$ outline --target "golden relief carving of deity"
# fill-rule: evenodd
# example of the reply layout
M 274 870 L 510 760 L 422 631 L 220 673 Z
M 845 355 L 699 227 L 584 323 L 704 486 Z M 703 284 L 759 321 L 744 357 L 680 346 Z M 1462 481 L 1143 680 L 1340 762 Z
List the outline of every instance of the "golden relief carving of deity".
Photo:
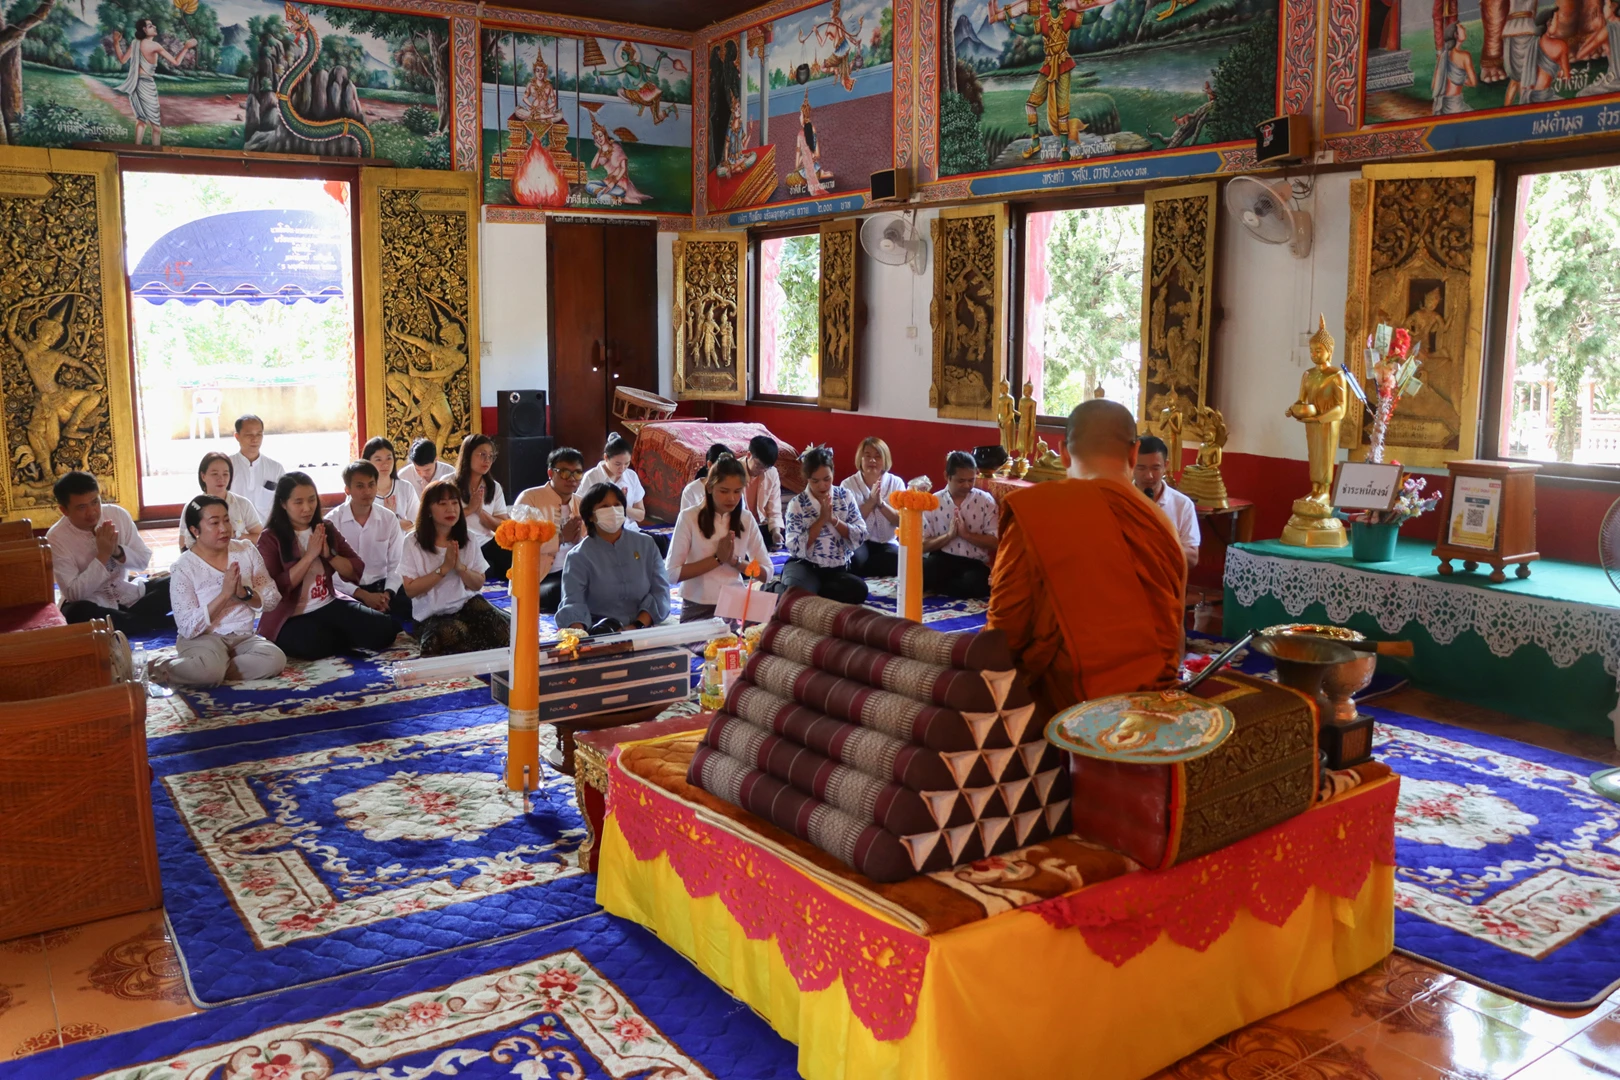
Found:
M 934 365 L 929 404 L 943 418 L 990 420 L 997 418 L 991 390 L 1005 374 L 1003 238 L 1006 232 L 1006 207 L 999 205 L 988 209 L 981 207 L 943 210 L 933 224 L 934 258 L 934 296 L 931 305 Z
M 856 318 L 857 288 L 857 221 L 847 220 L 823 226 L 821 230 L 820 281 L 821 348 L 819 405 L 831 408 L 855 410 L 858 383 Z
M 1203 183 L 1149 192 L 1147 198 L 1147 263 L 1144 284 L 1139 414 L 1144 431 L 1154 426 L 1150 419 L 1172 413 L 1190 415 L 1205 404 L 1208 380 L 1209 316 L 1214 245 L 1216 183 Z
M 746 327 L 746 300 L 743 289 L 747 237 L 741 233 L 683 233 L 674 246 L 675 303 L 673 315 L 675 352 L 673 374 L 675 397 L 682 400 L 745 400 L 747 391 L 746 356 L 742 335 Z
M 1361 200 L 1352 202 L 1352 262 L 1346 324 L 1359 347 L 1379 324 L 1409 329 L 1421 363 L 1421 390 L 1400 402 L 1386 435 L 1386 452 L 1407 464 L 1437 466 L 1475 453 L 1482 348 L 1483 306 L 1493 167 L 1488 163 L 1370 167 L 1364 170 L 1366 190 Z M 1348 415 L 1339 441 L 1359 456 L 1365 444 L 1361 412 L 1357 407 Z M 1367 385 L 1363 349 L 1351 349 L 1351 371 Z
M 400 447 L 421 436 L 431 439 L 442 452 L 453 451 L 467 435 L 480 429 L 476 271 L 476 190 L 463 181 L 442 182 L 440 174 L 398 170 L 367 170 L 362 174 L 363 222 L 362 249 L 368 286 L 365 297 L 368 431 L 383 432 Z
M 9 148 L 0 153 L 0 239 L 7 256 L 0 265 L 0 426 L 6 459 L 0 514 L 27 514 L 38 527 L 57 516 L 51 485 L 64 473 L 78 468 L 98 476 L 104 499 L 137 509 L 126 309 L 115 159 L 111 155 Z

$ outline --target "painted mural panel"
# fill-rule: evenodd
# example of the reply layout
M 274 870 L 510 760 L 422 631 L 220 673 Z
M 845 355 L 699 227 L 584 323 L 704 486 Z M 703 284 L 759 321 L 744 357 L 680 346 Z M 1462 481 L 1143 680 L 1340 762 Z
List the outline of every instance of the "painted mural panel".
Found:
M 487 26 L 481 32 L 484 202 L 544 209 L 589 207 L 690 214 L 692 199 L 692 54 L 683 50 L 613 38 L 568 36 Z
M 127 143 L 387 159 L 405 167 L 450 168 L 450 30 L 445 18 L 277 0 L 105 0 L 93 6 L 46 0 L 15 26 L 45 12 L 20 39 L 0 40 L 0 50 L 18 49 L 22 63 L 0 81 L 0 110 L 8 142 L 55 147 L 84 142 Z
M 1008 170 L 1252 140 L 1254 125 L 1279 112 L 1278 68 L 1281 10 L 1276 0 L 941 0 L 939 147 L 941 176 Z
M 1364 124 L 1371 125 L 1433 117 L 1457 117 L 1512 106 L 1586 104 L 1588 99 L 1620 94 L 1620 14 L 1609 0 L 1370 0 L 1367 11 L 1364 87 Z
M 711 41 L 708 50 L 708 152 L 706 189 L 709 212 L 721 213 L 802 200 L 826 200 L 869 189 L 870 174 L 894 166 L 893 10 L 888 0 L 830 0 Z

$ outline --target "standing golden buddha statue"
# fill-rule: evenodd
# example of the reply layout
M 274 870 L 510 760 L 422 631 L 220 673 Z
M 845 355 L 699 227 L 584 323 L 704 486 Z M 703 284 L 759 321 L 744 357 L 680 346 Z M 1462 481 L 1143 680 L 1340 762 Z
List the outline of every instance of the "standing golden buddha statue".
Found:
M 1313 367 L 1302 376 L 1299 399 L 1287 409 L 1287 415 L 1305 424 L 1309 458 L 1310 494 L 1293 502 L 1293 513 L 1282 533 L 1282 543 L 1310 547 L 1342 547 L 1348 543 L 1343 523 L 1333 516 L 1331 490 L 1341 422 L 1345 415 L 1349 394 L 1344 371 L 1332 363 L 1334 342 L 1325 325 L 1325 318 L 1319 315 L 1319 329 L 1310 337 L 1309 347 Z

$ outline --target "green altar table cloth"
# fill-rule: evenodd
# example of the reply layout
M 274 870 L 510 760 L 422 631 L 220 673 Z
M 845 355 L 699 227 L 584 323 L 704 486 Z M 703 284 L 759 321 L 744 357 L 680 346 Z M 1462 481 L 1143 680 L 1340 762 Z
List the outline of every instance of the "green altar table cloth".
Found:
M 1441 575 L 1429 543 L 1401 540 L 1394 560 L 1386 563 L 1356 563 L 1348 549 L 1308 549 L 1267 541 L 1238 544 L 1228 550 L 1224 597 L 1224 630 L 1229 638 L 1284 622 L 1321 622 L 1349 626 L 1375 639 L 1410 639 L 1415 646 L 1413 659 L 1380 658 L 1380 669 L 1407 676 L 1415 686 L 1449 697 L 1569 729 L 1616 739 L 1616 672 L 1620 670 L 1620 596 L 1599 567 L 1552 560 L 1533 562 L 1531 578 L 1492 584 L 1482 572 Z

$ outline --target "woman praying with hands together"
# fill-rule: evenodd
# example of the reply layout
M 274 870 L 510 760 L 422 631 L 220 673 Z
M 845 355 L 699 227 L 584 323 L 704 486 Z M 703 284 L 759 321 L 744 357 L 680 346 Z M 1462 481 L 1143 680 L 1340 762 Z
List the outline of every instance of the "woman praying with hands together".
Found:
M 224 501 L 227 506 L 232 538 L 256 542 L 263 529 L 261 518 L 250 500 L 229 490 L 235 471 L 229 455 L 215 451 L 204 454 L 199 464 L 198 476 L 200 489 L 207 495 Z M 182 524 L 180 536 L 182 550 L 190 548 L 195 542 L 195 538 Z
M 786 544 L 790 557 L 782 573 L 782 585 L 787 588 L 801 588 L 832 600 L 852 604 L 864 604 L 868 593 L 865 581 L 848 571 L 851 557 L 868 536 L 855 495 L 833 483 L 833 452 L 826 447 L 812 447 L 800 457 L 807 488 L 788 504 L 786 512 Z
M 396 515 L 402 531 L 409 532 L 414 528 L 420 503 L 420 497 L 415 487 L 407 482 L 402 483 L 392 441 L 382 437 L 373 437 L 364 445 L 361 456 L 377 468 L 379 476 L 375 500 Z
M 711 466 L 705 479 L 705 502 L 682 511 L 675 527 L 666 562 L 666 576 L 679 584 L 682 596 L 681 623 L 713 617 L 723 587 L 743 581 L 742 571 L 752 561 L 759 565 L 765 578 L 769 577 L 771 562 L 766 542 L 752 514 L 742 506 L 747 477 L 746 467 L 727 453 Z
M 457 468 L 456 480 L 463 504 L 469 543 L 481 550 L 490 579 L 505 580 L 511 567 L 511 553 L 501 548 L 492 538 L 500 523 L 508 518 L 508 507 L 500 484 L 489 475 L 496 458 L 496 449 L 493 441 L 488 435 L 472 434 L 463 439 Z M 423 502 L 425 506 L 426 493 L 424 489 Z
M 843 481 L 841 486 L 857 498 L 868 537 L 852 554 L 850 572 L 864 578 L 898 575 L 898 548 L 895 540 L 899 513 L 889 503 L 890 495 L 905 489 L 904 481 L 890 471 L 892 460 L 889 448 L 882 439 L 872 436 L 862 440 L 857 449 L 856 462 L 859 470 Z
M 481 548 L 469 540 L 468 522 L 463 513 L 461 494 L 456 481 L 439 479 L 426 487 L 413 536 L 407 539 L 400 565 L 403 592 L 410 598 L 423 657 L 507 647 L 510 634 L 509 616 L 494 607 L 481 595 L 487 565 Z

